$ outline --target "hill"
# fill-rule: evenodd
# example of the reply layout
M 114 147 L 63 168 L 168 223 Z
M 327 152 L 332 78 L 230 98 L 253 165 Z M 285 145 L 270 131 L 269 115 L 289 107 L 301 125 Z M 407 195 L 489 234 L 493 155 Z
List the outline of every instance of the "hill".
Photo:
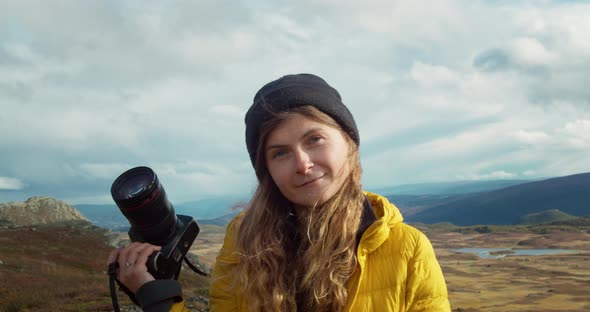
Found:
M 518 224 L 525 215 L 529 214 L 554 209 L 576 216 L 590 215 L 590 173 L 582 173 L 564 177 L 554 178 L 522 184 L 487 192 L 474 194 L 449 202 L 435 205 L 406 218 L 408 222 L 434 223 L 443 222 L 449 222 L 456 225 L 492 224 L 502 225 L 511 224 Z
M 112 249 L 108 244 L 105 236 L 107 230 L 92 226 L 86 227 L 41 225 L 43 226 L 0 227 L 0 311 L 112 311 L 112 307 L 106 271 L 106 260 Z M 201 309 L 206 306 L 199 301 L 202 296 L 206 296 L 210 278 L 200 276 L 185 268 L 180 276 L 180 281 L 183 286 L 183 295 L 192 307 Z M 130 306 L 131 302 L 123 292 L 118 292 L 118 299 L 124 311 L 131 311 L 124 306 Z
M 521 224 L 541 224 L 576 219 L 576 217 L 569 214 L 563 212 L 557 209 L 550 209 L 552 210 L 547 210 L 539 212 L 528 214 L 521 218 Z
M 480 181 L 464 181 L 442 182 L 428 183 L 406 184 L 396 186 L 380 188 L 376 188 L 374 192 L 384 195 L 441 195 L 462 194 L 482 192 L 494 190 L 525 183 L 532 182 L 528 180 L 482 180 Z
M 80 221 L 91 222 L 86 217 L 73 207 L 62 201 L 49 197 L 32 197 L 24 202 L 11 202 L 0 204 L 0 220 L 8 221 L 17 226 L 21 226 L 41 224 L 48 224 L 60 222 L 75 221 Z

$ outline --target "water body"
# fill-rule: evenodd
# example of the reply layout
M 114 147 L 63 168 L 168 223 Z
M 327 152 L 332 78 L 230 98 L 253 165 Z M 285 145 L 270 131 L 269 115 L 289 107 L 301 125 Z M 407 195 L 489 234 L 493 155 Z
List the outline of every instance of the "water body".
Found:
M 546 255 L 550 255 L 568 253 L 573 253 L 578 252 L 577 250 L 555 249 L 521 249 L 499 248 L 462 248 L 460 249 L 455 249 L 452 251 L 463 253 L 472 253 L 477 255 L 482 258 L 502 258 L 506 256 L 529 256 Z

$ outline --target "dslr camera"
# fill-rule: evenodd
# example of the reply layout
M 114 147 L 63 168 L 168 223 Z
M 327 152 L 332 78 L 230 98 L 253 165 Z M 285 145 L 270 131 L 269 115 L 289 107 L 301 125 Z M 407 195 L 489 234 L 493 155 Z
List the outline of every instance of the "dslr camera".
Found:
M 114 181 L 111 188 L 111 194 L 114 201 L 130 224 L 129 237 L 132 242 L 144 242 L 161 246 L 161 250 L 150 255 L 147 262 L 148 271 L 157 279 L 178 279 L 183 260 L 200 231 L 198 224 L 191 216 L 177 215 L 154 171 L 148 167 L 142 166 L 127 170 Z M 195 270 L 189 261 L 185 260 L 190 267 Z M 206 273 L 195 271 L 200 274 Z

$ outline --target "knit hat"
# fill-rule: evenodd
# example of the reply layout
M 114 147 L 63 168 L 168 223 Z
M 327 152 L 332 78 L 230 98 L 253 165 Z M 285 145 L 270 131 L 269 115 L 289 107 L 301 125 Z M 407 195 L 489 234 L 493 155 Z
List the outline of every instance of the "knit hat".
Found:
M 265 85 L 256 93 L 252 104 L 245 116 L 246 132 L 246 143 L 251 162 L 255 167 L 257 149 L 259 142 L 260 128 L 263 123 L 271 118 L 274 114 L 288 111 L 299 106 L 311 105 L 335 120 L 358 146 L 360 142 L 357 126 L 350 112 L 342 102 L 340 94 L 320 77 L 310 74 L 297 74 L 284 76 Z

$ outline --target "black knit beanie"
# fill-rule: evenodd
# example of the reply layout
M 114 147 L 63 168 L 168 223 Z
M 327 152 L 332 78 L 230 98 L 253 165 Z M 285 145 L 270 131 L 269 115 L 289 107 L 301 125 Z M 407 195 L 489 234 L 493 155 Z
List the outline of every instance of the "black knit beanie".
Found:
M 328 115 L 336 121 L 358 146 L 360 141 L 357 127 L 352 115 L 345 105 L 343 104 L 339 93 L 321 78 L 311 74 L 297 74 L 284 76 L 263 86 L 255 95 L 252 105 L 246 114 L 245 118 L 246 130 L 246 144 L 253 167 L 255 165 L 261 125 L 275 114 L 281 112 L 285 112 L 300 106 L 310 105 Z

